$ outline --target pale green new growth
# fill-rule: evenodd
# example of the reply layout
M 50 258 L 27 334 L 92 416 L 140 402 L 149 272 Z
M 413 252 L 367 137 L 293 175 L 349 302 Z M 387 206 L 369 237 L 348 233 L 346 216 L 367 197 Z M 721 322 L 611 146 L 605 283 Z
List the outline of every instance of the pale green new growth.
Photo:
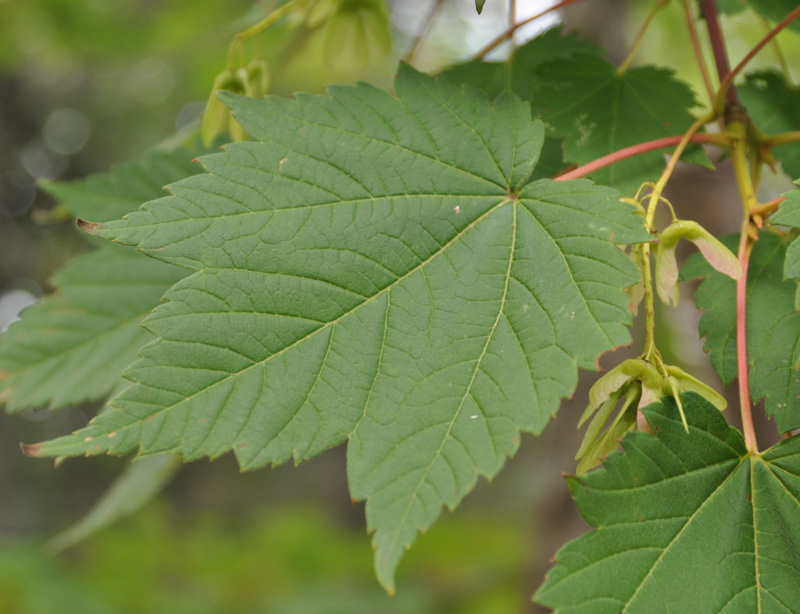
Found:
M 531 119 L 528 105 L 508 93 L 491 104 L 487 99 L 402 66 L 393 97 L 369 85 L 330 88 L 330 96 L 259 100 L 230 96 L 224 98 L 254 141 L 227 146 L 225 152 L 200 159 L 208 173 L 171 185 L 172 197 L 153 202 L 121 221 L 101 225 L 93 232 L 198 271 L 174 286 L 144 325 L 158 337 L 125 375 L 136 383 L 113 401 L 114 408 L 74 435 L 28 449 L 39 455 L 123 453 L 139 447 L 143 453 L 175 452 L 192 459 L 234 451 L 243 469 L 307 458 L 349 438 L 348 471 L 353 498 L 367 500 L 368 527 L 373 531 L 378 579 L 392 591 L 394 570 L 404 550 L 437 518 L 443 505 L 454 507 L 471 490 L 479 475 L 493 476 L 518 446 L 519 430 L 540 433 L 560 402 L 576 388 L 577 367 L 592 368 L 599 353 L 629 341 L 626 287 L 637 281 L 637 269 L 615 244 L 649 240 L 641 219 L 609 189 L 586 182 L 537 181 L 521 189 L 533 170 L 543 142 L 543 125 Z

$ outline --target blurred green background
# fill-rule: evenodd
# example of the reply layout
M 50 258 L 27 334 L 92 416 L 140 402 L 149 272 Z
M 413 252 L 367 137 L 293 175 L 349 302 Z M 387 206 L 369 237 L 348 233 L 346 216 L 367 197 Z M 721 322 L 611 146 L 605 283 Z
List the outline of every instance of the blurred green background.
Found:
M 574 430 L 592 374 L 584 375 L 574 403 L 566 402 L 540 441 L 525 435 L 519 452 L 490 486 L 483 480 L 455 513 L 445 512 L 429 534 L 421 537 L 400 565 L 397 597 L 389 598 L 375 582 L 362 504 L 353 505 L 346 490 L 344 448 L 334 449 L 302 465 L 241 474 L 231 457 L 188 464 L 158 498 L 138 513 L 60 555 L 48 556 L 41 545 L 80 519 L 125 466 L 126 458 L 72 459 L 56 470 L 49 461 L 28 459 L 19 452 L 19 443 L 48 439 L 80 427 L 99 409 L 95 404 L 52 413 L 32 410 L 11 417 L 0 412 L 0 614 L 101 613 L 438 613 L 540 612 L 529 601 L 558 547 L 585 530 L 559 473 L 572 471 L 581 434 Z M 106 169 L 180 133 L 194 131 L 216 75 L 225 67 L 228 43 L 236 32 L 263 17 L 279 2 L 244 0 L 0 0 L 0 331 L 23 306 L 52 290 L 47 279 L 67 258 L 89 248 L 70 220 L 53 219 L 51 200 L 34 186 L 38 178 L 69 180 Z M 272 93 L 289 94 L 298 90 L 321 91 L 323 83 L 366 79 L 384 87 L 390 84 L 397 58 L 406 54 L 438 0 L 397 0 L 387 4 L 393 47 L 376 59 L 359 57 L 359 49 L 380 49 L 380 40 L 353 47 L 346 36 L 281 26 L 259 38 L 259 47 L 245 50 L 270 58 Z M 506 27 L 508 1 L 490 0 L 479 19 L 472 0 L 444 0 L 414 63 L 430 70 L 467 57 Z M 617 61 L 625 54 L 650 3 L 643 1 L 592 0 L 535 24 L 522 37 L 561 21 L 602 42 Z M 674 2 L 649 36 L 639 61 L 660 61 L 683 71 L 696 88 L 701 84 L 681 40 L 681 8 Z M 680 353 L 701 365 L 703 359 L 696 333 L 680 340 Z M 762 35 L 745 17 L 729 22 L 742 41 Z M 551 2 L 517 0 L 519 16 L 531 15 Z M 732 48 L 741 50 L 746 43 L 734 38 Z M 799 49 L 793 38 L 786 53 Z

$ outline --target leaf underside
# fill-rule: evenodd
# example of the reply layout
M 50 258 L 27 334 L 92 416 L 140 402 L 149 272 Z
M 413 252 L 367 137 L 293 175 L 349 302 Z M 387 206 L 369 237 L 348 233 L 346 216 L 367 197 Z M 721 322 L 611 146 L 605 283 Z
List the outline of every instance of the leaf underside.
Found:
M 228 145 L 223 153 L 200 158 L 207 173 L 171 185 L 171 197 L 152 202 L 122 221 L 99 225 L 95 233 L 198 272 L 176 284 L 144 325 L 157 337 L 125 375 L 135 383 L 113 401 L 113 407 L 76 434 L 28 448 L 29 453 L 52 456 L 126 452 L 138 447 L 142 453 L 179 452 L 189 460 L 234 451 L 242 469 L 307 458 L 348 439 L 348 472 L 352 497 L 366 500 L 367 525 L 374 534 L 377 577 L 391 592 L 396 563 L 418 533 L 432 525 L 444 505 L 454 507 L 471 490 L 479 474 L 492 477 L 518 445 L 519 431 L 540 433 L 560 402 L 576 388 L 577 367 L 594 368 L 598 354 L 629 341 L 626 287 L 637 281 L 637 270 L 615 244 L 650 240 L 640 217 L 611 190 L 582 181 L 527 183 L 543 143 L 543 125 L 531 119 L 529 106 L 508 93 L 491 104 L 486 97 L 401 67 L 393 96 L 367 85 L 330 88 L 330 95 L 260 100 L 225 95 L 225 100 L 254 141 Z
M 786 241 L 770 232 L 762 232 L 752 251 L 748 273 L 747 302 L 747 330 L 750 391 L 754 401 L 764 398 L 767 415 L 774 416 L 780 433 L 785 433 L 800 426 L 800 379 L 797 367 L 800 357 L 800 315 L 795 310 L 796 282 L 783 280 L 783 269 L 786 256 Z M 726 386 L 737 376 L 735 281 L 711 268 L 699 254 L 689 258 L 681 273 L 683 279 L 704 278 L 695 295 L 697 307 L 705 311 L 700 320 L 699 334 L 706 337 L 704 347 L 709 353 L 712 364 Z M 739 237 L 729 236 L 722 240 L 730 248 L 735 249 Z
M 675 402 L 668 398 L 643 410 L 655 435 L 633 432 L 622 441 L 623 452 L 610 455 L 604 469 L 567 481 L 583 517 L 596 529 L 563 547 L 556 555 L 557 563 L 534 599 L 558 613 L 593 614 L 690 612 L 702 614 L 792 613 L 800 601 L 800 538 L 796 529 L 800 524 L 800 436 L 784 440 L 762 455 L 749 456 L 740 433 L 727 424 L 719 411 L 701 397 L 690 392 L 681 398 L 691 432 L 685 433 Z

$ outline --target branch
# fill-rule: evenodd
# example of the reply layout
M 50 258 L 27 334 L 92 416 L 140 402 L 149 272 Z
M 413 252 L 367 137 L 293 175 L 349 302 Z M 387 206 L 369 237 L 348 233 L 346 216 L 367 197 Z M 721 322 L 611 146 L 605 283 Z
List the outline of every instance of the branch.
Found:
M 560 0 L 562 1 L 542 11 L 541 12 L 513 25 L 500 35 L 493 40 L 474 55 L 473 60 L 478 60 L 482 59 L 490 52 L 507 40 L 511 38 L 518 29 L 553 11 L 563 8 L 571 4 L 581 1 L 582 0 Z
M 713 105 L 715 95 L 705 61 L 703 55 L 694 21 L 694 18 L 688 0 L 682 0 L 682 2 L 695 57 L 711 104 Z
M 718 75 L 720 83 L 724 83 L 730 75 L 730 68 L 722 31 L 720 27 L 717 9 L 715 0 L 701 0 L 701 4 L 715 60 Z M 735 91 L 732 87 L 728 93 L 727 87 L 724 94 L 730 102 L 739 102 Z M 721 97 L 718 92 L 717 100 Z
M 596 171 L 609 166 L 619 161 L 656 150 L 674 146 L 680 144 L 684 136 L 672 136 L 642 143 L 619 150 L 591 162 L 585 165 L 556 176 L 552 179 L 560 181 L 584 177 Z M 731 145 L 731 139 L 723 134 L 695 134 L 689 139 L 689 143 L 706 143 L 727 146 Z
M 428 16 L 422 29 L 415 38 L 406 56 L 403 61 L 412 65 L 421 47 L 422 42 L 427 35 L 444 1 L 445 0 L 437 0 L 435 4 L 432 8 Z

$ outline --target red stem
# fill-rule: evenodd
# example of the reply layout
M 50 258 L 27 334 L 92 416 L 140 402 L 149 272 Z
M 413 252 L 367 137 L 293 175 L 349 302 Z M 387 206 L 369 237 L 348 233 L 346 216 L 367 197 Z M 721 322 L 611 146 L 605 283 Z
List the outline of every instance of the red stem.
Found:
M 656 150 L 674 146 L 679 144 L 684 136 L 672 136 L 642 143 L 622 149 L 607 155 L 575 169 L 554 177 L 555 180 L 561 181 L 583 177 L 622 160 Z M 722 145 L 729 145 L 729 139 L 723 135 L 715 134 L 695 134 L 690 139 L 691 143 L 710 143 Z
M 740 240 L 738 257 L 742 270 L 742 276 L 737 280 L 736 293 L 736 307 L 737 311 L 736 328 L 738 380 L 739 395 L 745 442 L 747 449 L 756 453 L 758 449 L 752 417 L 748 370 L 747 351 L 746 316 L 747 276 L 750 256 L 753 244 L 748 232 L 744 232 Z

